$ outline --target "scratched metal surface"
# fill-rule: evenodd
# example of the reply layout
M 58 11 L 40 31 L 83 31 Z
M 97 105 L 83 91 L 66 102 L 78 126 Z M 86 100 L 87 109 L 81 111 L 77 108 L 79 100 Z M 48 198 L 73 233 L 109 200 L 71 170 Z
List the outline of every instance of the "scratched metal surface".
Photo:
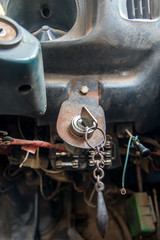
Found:
M 96 119 L 98 122 L 98 127 L 100 127 L 105 133 L 105 118 L 103 109 L 99 106 L 99 104 L 98 99 L 99 101 L 98 83 L 96 80 L 92 79 L 87 79 L 75 78 L 73 81 L 71 88 L 69 100 L 65 101 L 62 105 L 59 114 L 57 122 L 57 131 L 60 137 L 67 143 L 75 147 L 81 148 L 88 149 L 90 148 L 86 142 L 84 138 L 81 138 L 75 137 L 71 134 L 70 129 L 70 125 L 72 120 L 75 116 L 80 115 L 82 107 L 87 107 L 88 109 Z M 99 145 L 103 140 L 103 136 L 101 132 L 97 130 L 96 130 L 93 135 L 89 140 L 90 144 L 93 146 Z M 80 90 L 82 86 L 86 86 L 89 88 L 89 92 L 87 94 L 83 95 L 80 91 Z

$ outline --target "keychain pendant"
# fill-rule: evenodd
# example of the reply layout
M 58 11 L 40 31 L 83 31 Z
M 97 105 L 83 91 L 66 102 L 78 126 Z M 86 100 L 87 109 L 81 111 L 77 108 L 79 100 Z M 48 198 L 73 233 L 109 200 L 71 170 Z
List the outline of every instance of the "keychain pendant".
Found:
M 97 202 L 96 217 L 97 227 L 101 236 L 102 237 L 104 238 L 106 231 L 108 223 L 108 215 L 105 202 L 104 197 L 102 192 L 104 189 L 104 184 L 101 182 L 100 181 L 101 186 L 99 187 L 97 187 L 97 183 L 95 184 L 95 188 L 97 192 Z

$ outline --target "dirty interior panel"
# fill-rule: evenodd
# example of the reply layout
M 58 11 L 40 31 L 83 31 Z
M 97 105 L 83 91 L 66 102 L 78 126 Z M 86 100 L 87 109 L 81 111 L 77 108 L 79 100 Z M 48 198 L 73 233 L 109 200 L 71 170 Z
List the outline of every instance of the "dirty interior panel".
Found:
M 0 180 L 0 239 L 5 240 L 108 240 L 160 240 L 160 235 L 160 87 L 160 0 L 22 0 L 0 0 Z

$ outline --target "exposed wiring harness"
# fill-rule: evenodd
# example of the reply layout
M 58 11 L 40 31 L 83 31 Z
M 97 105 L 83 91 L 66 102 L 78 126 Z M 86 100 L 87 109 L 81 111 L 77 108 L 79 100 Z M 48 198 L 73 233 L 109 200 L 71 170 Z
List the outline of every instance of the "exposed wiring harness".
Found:
M 35 169 L 35 170 L 39 177 L 40 183 L 40 191 L 42 195 L 45 200 L 51 200 L 61 191 L 60 186 L 61 186 L 61 182 L 59 181 L 57 182 L 57 186 L 55 190 L 50 194 L 52 195 L 47 196 L 45 195 L 43 187 L 43 177 L 41 173 L 39 172 L 41 171 L 39 171 Z

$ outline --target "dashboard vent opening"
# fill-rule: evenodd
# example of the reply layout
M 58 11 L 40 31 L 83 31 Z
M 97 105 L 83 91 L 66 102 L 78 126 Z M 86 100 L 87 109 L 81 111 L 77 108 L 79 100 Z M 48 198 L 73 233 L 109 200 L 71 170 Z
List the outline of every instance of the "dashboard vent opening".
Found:
M 148 19 L 152 20 L 154 17 L 154 8 L 155 10 L 154 1 L 152 0 L 127 0 L 127 5 L 128 19 Z

